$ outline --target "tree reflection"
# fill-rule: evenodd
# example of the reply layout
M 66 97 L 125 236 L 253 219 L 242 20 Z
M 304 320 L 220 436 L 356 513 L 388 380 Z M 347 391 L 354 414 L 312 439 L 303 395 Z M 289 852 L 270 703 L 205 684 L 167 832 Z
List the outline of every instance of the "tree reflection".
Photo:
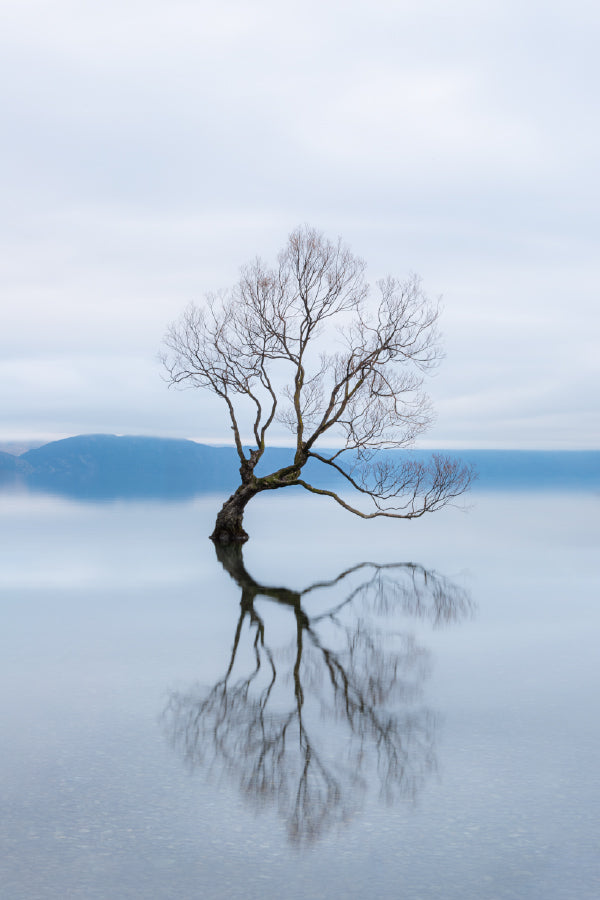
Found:
M 467 591 L 440 575 L 413 564 L 377 564 L 365 562 L 348 569 L 330 581 L 317 582 L 300 591 L 260 584 L 245 569 L 241 545 L 216 545 L 219 561 L 241 589 L 240 612 L 225 675 L 212 687 L 172 693 L 162 717 L 168 734 L 191 767 L 202 766 L 213 772 L 227 772 L 255 806 L 276 805 L 294 843 L 311 842 L 333 825 L 347 821 L 361 804 L 370 782 L 377 781 L 381 796 L 389 802 L 401 797 L 414 800 L 426 777 L 435 767 L 436 716 L 419 702 L 424 681 L 430 669 L 429 653 L 408 633 L 380 626 L 381 620 L 402 615 L 423 618 L 437 626 L 464 618 L 473 610 Z M 267 632 L 267 614 L 259 600 L 273 601 L 291 614 L 291 642 L 280 647 L 281 619 Z

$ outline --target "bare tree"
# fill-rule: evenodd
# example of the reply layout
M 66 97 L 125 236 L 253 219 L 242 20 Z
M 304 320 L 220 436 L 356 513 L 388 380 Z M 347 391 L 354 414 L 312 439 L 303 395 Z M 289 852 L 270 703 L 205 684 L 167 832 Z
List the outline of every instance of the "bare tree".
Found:
M 331 497 L 344 508 L 361 517 L 415 518 L 444 506 L 466 491 L 473 477 L 472 470 L 457 461 L 434 454 L 427 462 L 381 451 L 408 447 L 432 422 L 432 411 L 423 387 L 424 376 L 442 358 L 437 325 L 440 308 L 426 297 L 416 276 L 402 282 L 390 277 L 377 282 L 375 299 L 365 279 L 365 264 L 340 241 L 332 242 L 308 226 L 294 230 L 272 269 L 258 259 L 242 269 L 239 281 L 229 293 L 208 296 L 202 308 L 191 304 L 167 332 L 163 360 L 170 385 L 205 388 L 218 396 L 227 406 L 240 463 L 241 484 L 219 511 L 212 539 L 219 544 L 249 539 L 243 527 L 243 513 L 249 500 L 262 491 L 298 485 L 313 493 Z M 267 475 L 257 476 L 255 470 L 266 449 L 268 431 L 276 420 L 289 428 L 295 438 L 289 464 Z M 318 487 L 302 478 L 302 469 L 311 459 L 325 467 L 369 503 L 369 508 L 357 507 L 338 491 Z M 252 432 L 254 446 L 247 450 L 243 446 L 244 426 Z

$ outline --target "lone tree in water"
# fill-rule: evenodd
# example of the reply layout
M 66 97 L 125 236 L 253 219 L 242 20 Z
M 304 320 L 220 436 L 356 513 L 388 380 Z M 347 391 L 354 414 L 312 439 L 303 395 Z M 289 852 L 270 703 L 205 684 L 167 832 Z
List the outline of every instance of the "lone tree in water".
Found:
M 379 451 L 409 447 L 433 420 L 429 399 L 422 389 L 424 374 L 436 366 L 442 355 L 436 326 L 440 308 L 426 297 L 416 276 L 402 282 L 390 277 L 377 282 L 375 299 L 365 279 L 365 264 L 338 239 L 335 243 L 307 225 L 294 230 L 272 269 L 258 259 L 242 269 L 240 279 L 230 292 L 208 296 L 202 308 L 191 304 L 166 333 L 163 361 L 171 385 L 205 388 L 220 397 L 227 408 L 240 461 L 241 484 L 220 509 L 211 539 L 217 543 L 243 542 L 249 539 L 242 522 L 247 503 L 260 492 L 298 485 L 315 494 L 331 497 L 345 509 L 361 517 L 415 518 L 446 505 L 469 488 L 473 471 L 459 462 L 435 454 L 425 462 Z M 288 427 L 295 438 L 288 465 L 260 477 L 254 472 L 267 446 L 267 433 L 275 421 Z M 371 507 L 356 507 L 334 490 L 317 487 L 301 477 L 309 459 L 333 471 Z M 243 449 L 244 428 L 252 429 L 254 447 Z

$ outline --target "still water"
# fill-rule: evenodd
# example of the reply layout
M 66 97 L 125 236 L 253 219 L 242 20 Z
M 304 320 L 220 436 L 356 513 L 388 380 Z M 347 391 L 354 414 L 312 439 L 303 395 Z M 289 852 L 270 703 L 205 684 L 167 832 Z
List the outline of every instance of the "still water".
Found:
M 286 494 L 256 498 L 245 523 L 252 537 L 242 553 L 218 554 L 207 538 L 221 498 L 209 495 L 190 502 L 85 503 L 32 493 L 0 494 L 1 741 L 0 897 L 5 898 L 328 898 L 345 897 L 551 900 L 600 897 L 599 545 L 600 497 L 581 494 L 478 494 L 470 511 L 449 510 L 414 522 L 363 522 L 315 498 Z

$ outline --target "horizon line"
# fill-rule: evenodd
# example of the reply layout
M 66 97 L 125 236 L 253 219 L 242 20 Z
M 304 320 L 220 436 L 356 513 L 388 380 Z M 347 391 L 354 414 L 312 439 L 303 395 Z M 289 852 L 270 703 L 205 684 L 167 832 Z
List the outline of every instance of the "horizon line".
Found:
M 0 451 L 6 452 L 19 456 L 31 449 L 37 449 L 48 444 L 79 437 L 104 436 L 116 437 L 145 438 L 164 440 L 185 441 L 218 449 L 235 449 L 235 444 L 216 438 L 180 437 L 147 433 L 134 434 L 125 432 L 97 432 L 92 431 L 41 437 L 12 437 L 0 440 Z M 578 446 L 567 447 L 554 445 L 538 446 L 493 445 L 488 442 L 469 444 L 462 442 L 457 446 L 453 441 L 446 444 L 436 441 L 434 445 L 422 445 L 400 448 L 385 448 L 403 450 L 407 452 L 434 452 L 438 451 L 459 452 L 520 452 L 524 453 L 587 452 L 600 452 L 600 447 Z M 276 441 L 268 445 L 266 449 L 294 449 L 295 445 L 291 443 Z M 251 447 L 257 445 L 252 441 L 243 441 L 243 447 Z M 338 449 L 335 443 L 322 449 Z

